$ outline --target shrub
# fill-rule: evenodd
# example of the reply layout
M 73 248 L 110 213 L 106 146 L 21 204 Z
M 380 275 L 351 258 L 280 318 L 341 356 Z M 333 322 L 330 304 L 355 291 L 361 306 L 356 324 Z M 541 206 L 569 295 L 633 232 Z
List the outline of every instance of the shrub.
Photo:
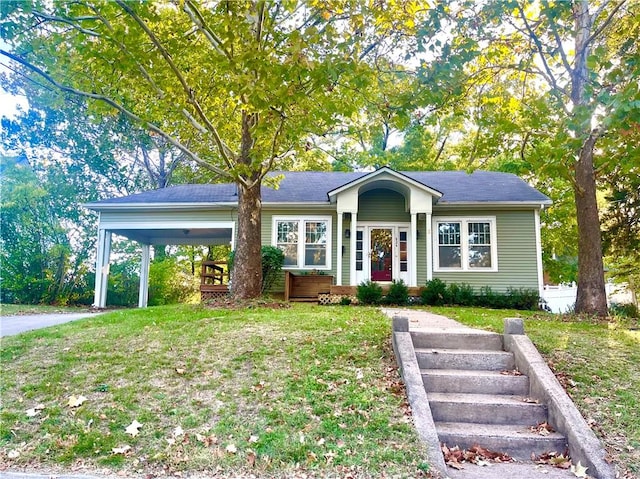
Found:
M 463 306 L 473 306 L 476 302 L 476 295 L 474 290 L 472 286 L 466 283 L 453 283 L 448 286 L 448 296 L 450 299 L 451 303 Z
M 380 304 L 382 297 L 382 287 L 377 283 L 368 280 L 361 283 L 357 288 L 357 292 L 356 296 L 360 304 Z
M 638 309 L 635 304 L 631 303 L 612 303 L 609 308 L 610 314 L 624 318 L 638 318 L 640 317 Z
M 507 308 L 523 310 L 534 310 L 539 309 L 540 298 L 538 292 L 532 289 L 518 288 L 520 289 L 508 288 L 506 295 L 506 306 Z
M 447 290 L 447 285 L 441 279 L 436 278 L 426 282 L 426 285 L 421 294 L 422 303 L 426 305 L 440 306 L 449 303 L 449 296 Z
M 166 257 L 160 260 L 152 262 L 150 266 L 149 277 L 149 290 L 148 305 L 151 306 L 183 303 L 198 292 L 198 280 L 193 276 L 185 272 L 184 270 L 173 257 Z
M 408 287 L 402 279 L 398 281 L 394 280 L 390 286 L 387 294 L 385 300 L 386 304 L 401 305 L 406 305 L 409 300 L 409 292 Z
M 346 306 L 351 305 L 351 298 L 348 296 L 342 296 L 340 300 L 340 305 Z

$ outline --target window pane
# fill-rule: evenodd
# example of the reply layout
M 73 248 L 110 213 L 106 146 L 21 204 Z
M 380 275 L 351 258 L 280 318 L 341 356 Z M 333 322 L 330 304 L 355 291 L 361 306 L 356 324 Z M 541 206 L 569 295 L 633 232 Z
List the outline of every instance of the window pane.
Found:
M 310 221 L 305 223 L 305 252 L 304 265 L 313 267 L 320 266 L 326 266 L 327 221 Z
M 461 235 L 460 236 L 461 224 L 458 222 L 454 222 L 450 223 L 438 223 L 438 233 L 439 245 L 460 245 Z
M 461 268 L 461 248 L 458 246 L 439 246 L 439 267 L 444 268 Z
M 490 246 L 477 246 L 469 245 L 469 268 L 491 268 L 491 250 Z
M 491 227 L 489 222 L 468 222 L 469 246 L 468 245 L 469 256 L 469 268 L 492 268 L 491 247 Z
M 298 246 L 298 222 L 294 221 L 277 221 L 277 246 L 283 251 L 285 256 L 284 263 L 285 266 L 298 266 L 298 260 L 297 254 Z

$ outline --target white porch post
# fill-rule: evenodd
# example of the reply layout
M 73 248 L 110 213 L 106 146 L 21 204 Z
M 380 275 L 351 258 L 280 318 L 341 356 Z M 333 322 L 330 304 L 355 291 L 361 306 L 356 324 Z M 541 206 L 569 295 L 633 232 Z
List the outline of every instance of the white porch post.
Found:
M 343 213 L 338 210 L 337 217 L 337 229 L 336 236 L 337 240 L 336 255 L 336 285 L 341 287 L 342 283 L 342 265 L 343 233 Z
M 151 245 L 147 244 L 142 244 L 142 254 L 140 270 L 140 275 L 139 296 L 138 307 L 142 308 L 147 307 L 148 301 L 149 276 L 150 266 L 150 253 Z
M 429 212 L 426 215 L 426 253 L 427 281 L 431 281 L 433 278 L 433 259 L 432 236 L 432 216 Z
M 112 235 L 110 231 L 102 229 L 98 229 L 98 237 L 95 280 L 94 301 L 94 306 L 98 308 L 102 308 L 106 307 L 106 301 L 109 270 L 109 263 L 111 244 L 111 239 Z
M 410 282 L 409 286 L 413 287 L 417 286 L 417 244 L 417 213 L 412 212 L 410 216 L 411 217 L 410 234 L 411 240 L 409 243 L 409 256 L 411 259 L 411 267 Z
M 349 285 L 353 286 L 357 285 L 356 280 L 356 249 L 357 227 L 357 211 L 351 211 L 351 222 L 350 227 L 351 231 L 350 246 L 350 280 Z

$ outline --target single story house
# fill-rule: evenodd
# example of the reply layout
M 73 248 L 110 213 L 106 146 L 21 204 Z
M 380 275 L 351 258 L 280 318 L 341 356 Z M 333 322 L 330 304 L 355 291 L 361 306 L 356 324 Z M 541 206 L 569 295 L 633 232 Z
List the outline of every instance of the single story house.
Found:
M 476 288 L 489 286 L 496 291 L 504 291 L 509 287 L 543 289 L 539 212 L 552 201 L 514 174 L 484 171 L 436 171 L 402 172 L 383 167 L 372 172 L 277 172 L 282 178 L 277 189 L 263 186 L 262 243 L 282 248 L 285 254 L 285 271 L 296 273 L 315 271 L 329 275 L 335 288 L 354 287 L 367 279 L 383 283 L 399 280 L 414 288 L 434 278 L 449 282 L 465 282 Z M 189 244 L 196 245 L 229 244 L 234 247 L 237 225 L 237 191 L 234 184 L 218 184 L 181 185 L 92 203 L 85 206 L 99 213 L 95 303 L 97 307 L 105 307 L 111 236 L 117 234 L 142 243 L 142 261 L 139 306 L 146 306 L 151 244 Z

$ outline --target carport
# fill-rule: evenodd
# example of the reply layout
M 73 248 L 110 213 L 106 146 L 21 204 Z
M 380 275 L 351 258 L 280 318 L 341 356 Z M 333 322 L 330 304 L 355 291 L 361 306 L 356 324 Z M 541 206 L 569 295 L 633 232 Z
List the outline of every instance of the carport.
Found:
M 146 307 L 148 300 L 150 257 L 151 245 L 230 245 L 234 250 L 237 210 L 233 191 L 221 191 L 224 185 L 185 185 L 86 204 L 87 208 L 99 213 L 94 306 L 98 308 L 106 307 L 112 236 L 119 235 L 139 243 L 142 248 L 138 307 Z M 219 197 L 223 196 L 230 201 L 221 203 Z

